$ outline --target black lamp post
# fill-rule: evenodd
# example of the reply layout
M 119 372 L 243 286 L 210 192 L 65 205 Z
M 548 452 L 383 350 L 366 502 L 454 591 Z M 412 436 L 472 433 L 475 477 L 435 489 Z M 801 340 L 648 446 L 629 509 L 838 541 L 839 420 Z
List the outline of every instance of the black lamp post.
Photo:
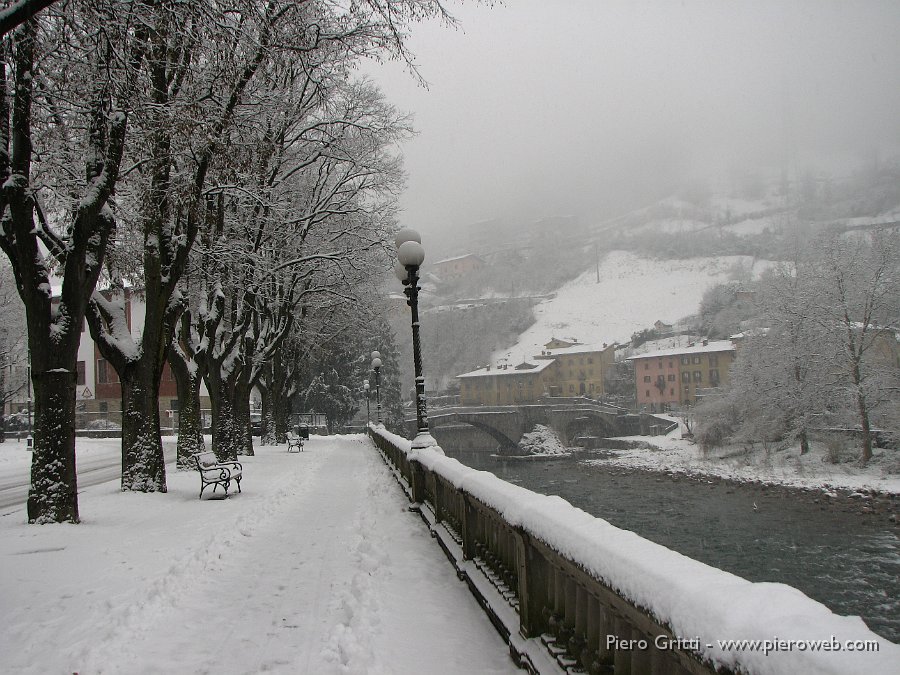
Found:
M 419 268 L 424 260 L 425 254 L 419 234 L 415 230 L 404 229 L 397 233 L 395 238 L 398 260 L 394 271 L 403 284 L 408 304 L 411 310 L 411 316 L 416 398 L 417 434 L 410 447 L 415 449 L 432 447 L 438 445 L 429 432 L 425 391 L 425 382 L 422 365 L 420 337 L 420 327 L 418 314 Z
M 372 359 L 371 366 L 375 374 L 376 409 L 376 422 L 378 425 L 382 425 L 382 410 L 380 400 L 380 370 L 382 363 L 380 356 L 380 352 L 376 350 L 371 353 Z
M 370 422 L 370 404 L 369 399 L 370 385 L 367 379 L 363 381 L 363 387 L 366 400 L 367 420 L 367 427 Z

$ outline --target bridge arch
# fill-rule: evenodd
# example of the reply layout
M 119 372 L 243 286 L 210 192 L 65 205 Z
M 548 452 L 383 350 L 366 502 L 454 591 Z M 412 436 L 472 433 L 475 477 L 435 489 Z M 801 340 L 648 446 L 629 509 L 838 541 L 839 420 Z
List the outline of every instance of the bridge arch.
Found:
M 590 435 L 606 438 L 621 435 L 618 431 L 616 424 L 610 421 L 606 415 L 598 412 L 586 411 L 565 421 L 560 430 L 565 438 L 570 442 L 579 436 Z
M 513 440 L 507 433 L 489 424 L 477 419 L 473 419 L 469 416 L 457 414 L 451 415 L 443 415 L 430 418 L 429 422 L 432 428 L 437 428 L 451 424 L 466 424 L 486 433 L 499 443 L 501 455 L 505 451 L 518 448 L 518 444 L 517 440 Z

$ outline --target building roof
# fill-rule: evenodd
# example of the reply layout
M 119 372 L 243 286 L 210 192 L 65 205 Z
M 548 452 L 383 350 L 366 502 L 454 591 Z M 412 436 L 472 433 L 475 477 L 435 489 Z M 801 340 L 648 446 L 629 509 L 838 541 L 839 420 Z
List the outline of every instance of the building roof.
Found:
M 513 367 L 506 366 L 502 367 L 486 367 L 455 376 L 458 378 L 468 378 L 494 376 L 513 376 L 527 374 L 536 374 L 541 372 L 553 364 L 550 360 L 535 364 L 525 362 Z
M 561 347 L 553 349 L 545 349 L 540 356 L 546 358 L 547 356 L 554 357 L 564 355 L 584 353 L 599 353 L 616 346 L 615 343 L 611 344 L 583 344 L 579 343 L 566 347 Z
M 480 257 L 474 254 L 465 254 L 459 256 L 443 259 L 435 262 L 431 265 L 438 265 L 446 263 L 453 262 L 469 258 L 473 258 L 481 262 L 484 262 Z
M 627 360 L 634 360 L 665 357 L 707 353 L 713 353 L 731 351 L 735 350 L 733 343 L 729 340 L 720 340 L 718 341 L 710 341 L 705 344 L 702 342 L 685 347 L 679 347 L 651 352 L 632 356 Z

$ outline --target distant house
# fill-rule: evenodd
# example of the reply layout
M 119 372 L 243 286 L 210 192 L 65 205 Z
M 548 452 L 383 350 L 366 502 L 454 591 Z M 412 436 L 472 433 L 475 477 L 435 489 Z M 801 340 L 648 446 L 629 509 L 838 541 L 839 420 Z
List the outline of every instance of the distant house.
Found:
M 119 377 L 112 365 L 104 359 L 92 338 L 85 322 L 82 326 L 82 335 L 79 346 L 76 364 L 76 425 L 79 429 L 88 427 L 91 421 L 105 419 L 118 420 L 122 409 L 122 392 Z M 128 288 L 117 291 L 102 291 L 108 298 L 120 301 L 124 305 L 126 327 L 135 340 L 139 339 L 143 330 L 145 310 L 145 299 L 142 289 Z M 179 408 L 177 386 L 169 364 L 165 362 L 159 385 L 159 411 L 163 426 L 171 425 L 175 413 Z M 23 409 L 26 404 L 23 391 L 23 399 L 11 402 L 11 410 Z M 204 409 L 209 409 L 209 398 L 203 386 L 201 403 Z
M 554 338 L 545 345 L 544 351 L 535 359 L 548 359 L 553 361 L 554 365 L 548 381 L 548 394 L 552 396 L 584 396 L 595 397 L 606 394 L 604 380 L 606 373 L 615 361 L 615 345 L 604 344 L 600 345 L 584 344 L 576 341 L 570 342 Z
M 674 331 L 673 325 L 665 323 L 661 320 L 657 320 L 654 324 L 654 328 L 657 333 L 660 337 L 665 337 L 673 335 Z
M 458 279 L 464 277 L 485 267 L 485 261 L 481 258 L 473 254 L 467 254 L 465 255 L 446 259 L 435 262 L 432 266 L 431 272 L 444 281 L 449 281 Z
M 552 337 L 550 341 L 544 344 L 544 350 L 552 350 L 572 347 L 583 344 L 574 338 L 568 339 L 563 339 Z
M 592 346 L 575 341 L 554 338 L 545 344 L 541 354 L 534 356 L 535 363 L 525 362 L 514 367 L 503 365 L 495 367 L 489 366 L 457 376 L 460 384 L 460 401 L 462 405 L 506 405 L 537 402 L 542 396 L 601 396 L 604 392 L 604 375 L 614 361 L 616 345 Z
M 552 360 L 538 364 L 524 363 L 511 368 L 507 364 L 495 367 L 487 366 L 474 371 L 456 376 L 460 385 L 460 405 L 511 405 L 535 402 L 546 393 L 547 385 L 547 372 L 553 364 Z
M 646 407 L 656 410 L 664 409 L 670 405 L 690 405 L 696 402 L 700 391 L 729 383 L 729 368 L 735 357 L 735 345 L 729 340 L 712 341 L 704 340 L 688 346 L 656 351 L 631 357 L 635 374 L 636 402 L 639 408 Z

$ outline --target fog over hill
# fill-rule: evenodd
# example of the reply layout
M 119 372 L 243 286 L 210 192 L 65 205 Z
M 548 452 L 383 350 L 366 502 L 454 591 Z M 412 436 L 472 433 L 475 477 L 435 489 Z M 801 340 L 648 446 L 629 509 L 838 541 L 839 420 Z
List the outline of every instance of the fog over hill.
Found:
M 704 292 L 713 285 L 744 278 L 756 278 L 771 263 L 744 256 L 674 260 L 650 259 L 630 252 L 612 251 L 605 257 L 599 268 L 599 283 L 597 270 L 588 270 L 559 289 L 555 297 L 541 302 L 534 307 L 535 323 L 522 333 L 511 348 L 494 351 L 493 360 L 506 359 L 513 365 L 540 353 L 542 347 L 551 337 L 575 338 L 584 343 L 598 344 L 628 341 L 633 333 L 651 326 L 657 320 L 672 324 L 697 311 Z
M 670 324 L 697 313 L 704 292 L 717 284 L 755 280 L 775 260 L 784 259 L 799 243 L 827 228 L 843 231 L 880 228 L 900 220 L 900 167 L 885 164 L 836 180 L 810 174 L 800 181 L 786 182 L 775 176 L 747 173 L 714 192 L 705 184 L 693 185 L 665 199 L 610 220 L 593 222 L 570 216 L 543 217 L 519 224 L 496 219 L 461 228 L 452 249 L 436 247 L 431 263 L 451 251 L 456 254 L 476 253 L 485 265 L 457 279 L 431 275 L 428 260 L 424 268 L 422 335 L 428 387 L 446 389 L 455 375 L 501 360 L 513 365 L 532 358 L 551 337 L 574 338 L 586 343 L 626 343 L 633 333 L 651 328 L 657 319 Z M 409 329 L 397 323 L 398 334 Z

